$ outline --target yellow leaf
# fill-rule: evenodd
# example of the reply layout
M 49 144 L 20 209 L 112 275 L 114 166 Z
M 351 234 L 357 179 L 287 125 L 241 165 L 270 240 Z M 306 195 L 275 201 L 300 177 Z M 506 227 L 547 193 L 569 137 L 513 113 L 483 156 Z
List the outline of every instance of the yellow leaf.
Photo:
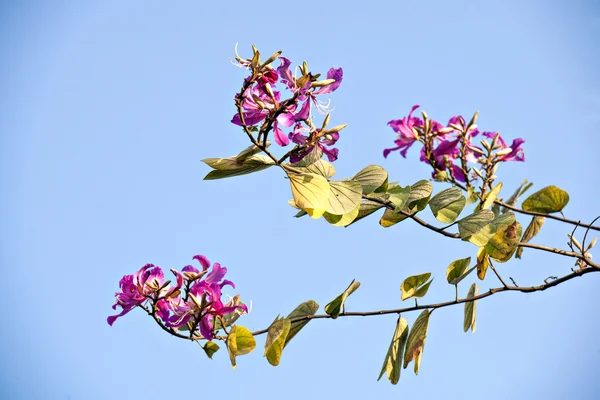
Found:
M 312 218 L 317 219 L 322 216 L 329 206 L 329 195 L 330 191 L 329 182 L 323 177 L 319 175 L 307 173 L 299 174 L 290 173 L 289 176 L 292 193 L 296 206 L 307 212 Z

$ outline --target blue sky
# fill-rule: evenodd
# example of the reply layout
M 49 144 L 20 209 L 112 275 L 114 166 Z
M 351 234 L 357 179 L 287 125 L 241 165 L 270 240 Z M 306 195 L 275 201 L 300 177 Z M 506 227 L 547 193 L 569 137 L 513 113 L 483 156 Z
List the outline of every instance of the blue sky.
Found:
M 553 183 L 570 193 L 566 216 L 588 222 L 599 214 L 597 174 L 600 118 L 598 63 L 599 8 L 591 1 L 462 1 L 346 2 L 322 4 L 219 2 L 209 5 L 198 2 L 165 3 L 156 1 L 4 2 L 0 7 L 0 69 L 2 220 L 2 253 L 5 307 L 2 321 L 0 397 L 15 399 L 70 399 L 161 398 L 180 396 L 268 398 L 386 398 L 394 396 L 432 398 L 598 398 L 599 324 L 597 317 L 599 275 L 591 274 L 538 295 L 503 293 L 478 303 L 477 333 L 463 334 L 461 306 L 434 312 L 418 378 L 408 368 L 397 387 L 376 379 L 395 326 L 396 316 L 312 321 L 285 350 L 280 367 L 270 367 L 259 350 L 241 358 L 235 371 L 222 351 L 209 361 L 198 346 L 168 336 L 140 312 L 133 312 L 110 327 L 106 323 L 120 278 L 151 262 L 167 268 L 182 268 L 198 252 L 226 266 L 242 297 L 253 302 L 253 312 L 239 322 L 253 330 L 266 327 L 277 314 L 286 314 L 301 302 L 313 298 L 323 307 L 355 278 L 363 284 L 347 303 L 348 310 L 361 311 L 401 307 L 399 284 L 409 275 L 429 271 L 436 277 L 427 299 L 432 302 L 451 299 L 454 289 L 445 283 L 444 270 L 452 260 L 476 255 L 472 244 L 450 242 L 409 222 L 383 230 L 374 216 L 343 230 L 319 221 L 291 218 L 289 185 L 275 169 L 230 180 L 201 181 L 208 169 L 200 159 L 233 155 L 246 146 L 246 138 L 229 122 L 234 112 L 233 97 L 245 73 L 229 64 L 236 42 L 245 56 L 253 43 L 266 55 L 280 49 L 296 64 L 305 59 L 313 72 L 343 66 L 345 82 L 331 97 L 335 106 L 331 124 L 348 123 L 339 142 L 338 178 L 350 176 L 368 164 L 379 163 L 404 185 L 430 176 L 414 148 L 406 160 L 395 154 L 383 160 L 381 149 L 391 146 L 394 136 L 386 121 L 404 116 L 413 104 L 420 104 L 432 118 L 444 121 L 453 115 L 480 112 L 479 127 L 501 132 L 505 138 L 525 137 L 526 163 L 503 165 L 498 174 L 508 194 L 526 177 L 539 188 Z M 503 264 L 500 271 L 523 285 L 541 283 L 546 276 L 567 274 L 573 263 L 568 259 L 526 250 L 522 259 Z M 570 228 L 548 220 L 536 242 L 564 248 Z M 483 291 L 498 284 L 490 277 L 480 284 Z

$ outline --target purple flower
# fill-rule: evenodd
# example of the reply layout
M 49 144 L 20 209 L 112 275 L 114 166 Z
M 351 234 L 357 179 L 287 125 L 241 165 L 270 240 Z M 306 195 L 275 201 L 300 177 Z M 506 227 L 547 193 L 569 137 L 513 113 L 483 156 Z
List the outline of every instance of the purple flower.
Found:
M 514 139 L 511 145 L 507 146 L 503 138 L 499 134 L 497 142 L 500 146 L 498 158 L 501 161 L 525 161 L 524 152 L 523 148 L 521 147 L 525 140 L 521 138 Z M 483 132 L 483 136 L 493 139 L 497 134 L 497 132 Z
M 326 146 L 333 146 L 339 138 L 339 133 L 337 132 L 329 134 L 320 135 L 321 130 L 317 129 L 308 136 L 305 135 L 301 132 L 308 130 L 307 128 L 303 127 L 301 123 L 297 123 L 294 128 L 293 132 L 288 135 L 291 141 L 301 146 L 297 151 L 293 151 L 290 156 L 290 162 L 294 164 L 298 162 L 317 148 L 321 150 L 328 158 L 332 162 L 337 159 L 339 152 L 338 148 L 329 148 Z
M 412 114 L 420 105 L 414 105 L 408 115 L 408 116 L 398 120 L 389 121 L 388 123 L 397 134 L 397 138 L 394 142 L 398 147 L 385 149 L 383 152 L 384 158 L 388 156 L 390 152 L 397 150 L 401 150 L 400 153 L 405 159 L 408 148 L 419 139 L 418 132 L 413 128 L 416 126 L 423 126 L 423 122 L 420 118 L 412 117 Z

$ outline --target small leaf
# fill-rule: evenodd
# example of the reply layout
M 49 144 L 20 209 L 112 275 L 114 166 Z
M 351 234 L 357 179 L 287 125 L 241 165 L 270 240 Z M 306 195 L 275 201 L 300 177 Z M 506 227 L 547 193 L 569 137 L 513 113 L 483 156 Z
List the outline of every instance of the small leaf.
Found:
M 552 213 L 561 211 L 569 202 L 569 196 L 567 192 L 555 186 L 548 186 L 533 194 L 524 201 L 521 208 L 526 211 L 531 211 L 543 213 Z
M 489 265 L 489 257 L 487 251 L 485 247 L 480 247 L 477 254 L 477 265 L 476 263 L 477 270 L 477 274 L 479 279 L 482 280 L 484 279 Z
M 323 215 L 324 219 L 328 222 L 334 226 L 347 226 L 351 224 L 355 220 L 359 213 L 360 209 L 360 204 L 358 204 L 355 209 L 345 214 L 341 215 L 337 215 L 326 212 Z
M 379 381 L 383 375 L 385 373 L 392 384 L 396 385 L 400 378 L 402 361 L 404 350 L 408 335 L 408 322 L 403 318 L 399 318 L 397 324 L 394 335 L 387 352 L 378 380 Z
M 355 281 L 353 280 L 347 289 L 341 294 L 325 306 L 324 311 L 334 319 L 338 317 L 344 305 L 346 298 L 356 290 L 360 286 L 360 282 Z
M 477 300 L 465 303 L 464 316 L 464 325 L 463 323 L 464 332 L 467 332 L 470 327 L 473 333 L 474 333 L 476 329 L 476 304 Z M 471 298 L 477 296 L 478 292 L 478 287 L 474 282 L 470 288 L 468 293 L 467 298 Z
M 502 188 L 503 184 L 501 182 L 492 188 L 492 189 L 486 197 L 481 207 L 482 210 L 488 209 L 494 202 L 496 199 Z
M 293 310 L 286 318 L 290 320 L 301 317 L 305 317 L 311 315 L 315 315 L 319 307 L 318 303 L 312 300 L 310 300 L 302 303 Z M 290 330 L 285 340 L 284 349 L 289 342 L 310 320 L 308 319 L 303 321 L 293 322 L 291 324 Z
M 274 322 L 269 326 L 265 346 L 265 352 L 264 354 L 271 365 L 275 366 L 279 365 L 282 352 L 285 345 L 286 339 L 289 333 L 291 326 L 290 320 L 286 318 L 276 318 Z
M 466 204 L 467 205 L 471 204 L 479 200 L 479 192 L 475 191 L 475 188 L 472 186 L 470 186 L 467 191 L 467 195 Z
M 295 214 L 294 217 L 297 218 L 304 217 L 302 216 L 309 215 L 303 210 L 301 210 Z
M 424 296 L 427 292 L 432 281 L 427 282 L 431 276 L 431 273 L 427 273 L 421 274 L 408 277 L 403 282 L 400 287 L 401 293 L 401 299 L 405 300 L 409 298 L 420 298 Z
M 411 188 L 412 187 L 408 186 L 404 188 L 397 186 L 388 190 L 389 197 L 389 201 L 393 203 L 395 207 L 395 212 L 398 213 L 404 208 L 410 196 L 411 192 Z
M 427 205 L 429 201 L 433 189 L 432 185 L 429 181 L 425 180 L 420 180 L 411 186 L 411 190 L 410 195 L 407 201 L 408 207 L 412 212 L 420 211 L 424 209 Z
M 465 258 L 453 261 L 447 268 L 446 277 L 447 275 L 447 280 L 449 284 L 456 285 L 470 273 L 472 269 L 466 273 L 465 273 L 471 261 L 471 257 L 467 257 L 469 258 Z
M 542 227 L 545 221 L 545 217 L 538 216 L 534 216 L 522 236 L 520 242 L 523 243 L 527 243 L 534 237 L 538 234 Z M 516 258 L 520 259 L 523 251 L 523 247 L 518 247 L 516 254 Z
M 466 201 L 465 197 L 462 195 L 462 191 L 456 187 L 452 187 L 442 191 L 433 196 L 429 202 L 429 206 L 436 219 L 443 223 L 453 223 L 462 211 L 465 205 Z
M 525 180 L 523 182 L 509 198 L 505 203 L 511 206 L 514 206 L 522 195 L 533 185 L 533 183 L 529 183 L 527 182 L 529 181 Z M 502 207 L 501 212 L 504 213 L 508 211 L 509 209 L 505 207 Z
M 380 225 L 385 228 L 390 227 L 408 218 L 409 217 L 405 215 L 386 208 L 379 222 Z
M 351 212 L 358 207 L 362 196 L 362 187 L 358 181 L 350 180 L 345 181 L 329 181 L 330 191 L 328 199 L 329 205 L 326 211 L 331 214 L 338 215 L 343 215 Z
M 420 363 L 425 342 L 430 314 L 429 310 L 425 309 L 416 319 L 408 336 L 404 358 L 404 363 L 403 368 L 405 369 L 411 361 L 415 360 L 414 373 L 418 374 Z
M 211 158 L 203 159 L 202 161 L 212 168 L 214 169 L 205 176 L 204 180 L 209 180 L 220 179 L 252 173 L 265 169 L 276 164 L 273 160 L 266 156 L 261 154 L 256 154 L 246 158 L 242 161 L 238 160 L 235 156 L 227 158 Z
M 329 198 L 330 190 L 328 181 L 322 176 L 314 174 L 293 174 L 288 174 L 295 205 L 305 211 L 314 219 L 320 218 L 329 206 Z
M 217 352 L 219 350 L 219 346 L 215 342 L 209 341 L 202 346 L 202 347 L 208 357 L 212 359 L 213 354 Z
M 467 240 L 479 247 L 486 245 L 491 238 L 495 235 L 498 230 L 515 222 L 515 217 L 513 213 L 508 213 L 496 216 L 492 211 L 486 210 L 482 210 L 472 215 L 481 215 L 481 213 L 490 213 L 487 215 L 495 216 L 495 218 L 490 222 L 486 224 L 485 221 L 485 217 L 477 219 L 473 222 L 470 222 L 462 227 L 466 229 L 461 234 L 461 222 L 466 219 L 459 221 L 459 233 L 463 240 Z M 463 233 L 470 234 L 467 238 L 463 238 Z M 478 226 L 479 230 L 473 232 Z
M 509 260 L 517 249 L 517 245 L 522 232 L 522 227 L 520 223 L 515 221 L 510 225 L 501 227 L 496 232 L 489 240 L 485 247 L 490 257 L 499 262 L 505 262 Z
M 235 370 L 236 364 L 236 356 L 247 354 L 254 350 L 256 346 L 255 340 L 251 332 L 246 328 L 240 325 L 236 325 L 231 328 L 226 342 L 232 366 Z
M 388 175 L 387 171 L 383 168 L 377 165 L 369 165 L 357 173 L 352 179 L 358 181 L 362 186 L 362 191 L 365 195 L 373 192 L 382 186 L 387 181 Z

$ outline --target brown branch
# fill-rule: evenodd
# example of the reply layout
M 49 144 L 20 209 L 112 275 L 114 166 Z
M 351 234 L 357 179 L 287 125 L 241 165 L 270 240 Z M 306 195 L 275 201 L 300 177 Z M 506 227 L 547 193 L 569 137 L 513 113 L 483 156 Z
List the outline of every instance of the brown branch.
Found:
M 566 223 L 579 226 L 593 230 L 600 231 L 600 226 L 594 226 L 592 222 L 592 224 L 585 224 L 580 222 L 549 214 L 531 211 L 527 211 L 510 205 L 499 200 L 495 200 L 494 202 L 506 208 L 519 213 L 528 215 L 546 217 L 544 218 L 552 219 Z

